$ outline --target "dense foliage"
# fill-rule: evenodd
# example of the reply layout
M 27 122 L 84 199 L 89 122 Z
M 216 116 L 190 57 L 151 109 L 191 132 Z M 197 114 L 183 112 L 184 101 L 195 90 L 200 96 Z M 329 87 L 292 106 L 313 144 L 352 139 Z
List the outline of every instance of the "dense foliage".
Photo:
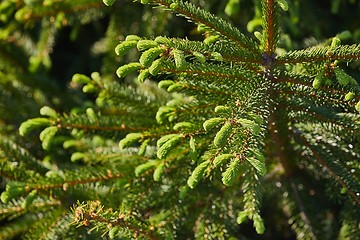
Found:
M 3 0 L 0 4 L 0 175 L 1 182 L 0 239 L 298 239 L 356 239 L 360 234 L 360 177 L 359 173 L 360 145 L 360 18 L 360 1 L 238 0 L 208 1 L 152 0 L 131 1 L 121 0 Z

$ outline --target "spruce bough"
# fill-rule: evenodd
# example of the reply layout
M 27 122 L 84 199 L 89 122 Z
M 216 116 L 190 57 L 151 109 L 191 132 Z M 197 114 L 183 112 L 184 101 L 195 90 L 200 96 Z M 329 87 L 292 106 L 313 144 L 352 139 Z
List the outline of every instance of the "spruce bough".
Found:
M 322 44 L 301 50 L 281 51 L 279 47 L 281 14 L 291 8 L 284 0 L 262 0 L 262 32 L 256 32 L 256 38 L 250 37 L 226 21 L 186 1 L 157 0 L 139 2 L 168 9 L 197 25 L 197 31 L 205 36 L 204 42 L 160 36 L 149 39 L 134 35 L 128 36 L 116 46 L 115 51 L 119 58 L 138 51 L 137 59 L 117 67 L 116 74 L 121 80 L 94 73 L 89 77 L 79 74 L 74 75 L 72 82 L 82 86 L 83 92 L 96 94 L 96 102 L 81 113 L 61 114 L 48 107 L 41 108 L 41 117 L 30 119 L 20 125 L 21 136 L 40 128 L 40 139 L 45 150 L 56 148 L 67 149 L 71 154 L 70 166 L 62 169 L 50 168 L 42 162 L 31 171 L 18 169 L 24 177 L 8 178 L 6 188 L 1 195 L 3 214 L 11 216 L 22 213 L 26 222 L 34 218 L 51 226 L 47 236 L 64 236 L 58 229 L 65 228 L 72 234 L 80 229 L 89 229 L 85 238 L 98 235 L 122 239 L 187 239 L 241 239 L 249 236 L 246 227 L 252 224 L 257 234 L 272 237 L 275 232 L 272 221 L 278 221 L 281 229 L 290 228 L 297 238 L 315 239 L 352 238 L 359 234 L 360 190 L 358 170 L 360 134 L 360 87 L 357 80 L 348 73 L 345 64 L 360 60 L 360 44 L 342 45 L 340 37 L 334 37 Z M 238 5 L 230 0 L 225 11 L 233 13 Z M 59 209 L 42 217 L 35 214 L 45 209 Z M 8 164 L 2 162 L 4 174 L 13 172 Z M 1 142 L 3 150 L 11 142 Z M 103 1 L 108 7 L 116 1 Z M 333 227 L 331 234 L 325 230 Z M 30 162 L 40 162 L 31 158 Z

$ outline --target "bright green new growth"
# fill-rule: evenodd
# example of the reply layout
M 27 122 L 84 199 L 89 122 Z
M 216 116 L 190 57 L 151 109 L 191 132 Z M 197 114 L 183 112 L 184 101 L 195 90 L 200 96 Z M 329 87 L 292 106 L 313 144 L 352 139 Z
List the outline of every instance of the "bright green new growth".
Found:
M 196 186 L 200 181 L 203 177 L 207 168 L 208 168 L 209 163 L 206 161 L 204 162 L 203 162 L 196 167 L 187 181 L 188 186 L 191 188 L 195 188 Z
M 232 124 L 228 122 L 226 122 L 220 129 L 218 132 L 215 136 L 214 141 L 214 145 L 219 148 L 224 146 L 225 145 L 227 140 L 230 136 L 232 132 Z
M 94 72 L 90 77 L 79 73 L 72 75 L 71 92 L 80 89 L 89 96 L 78 94 L 72 99 L 49 98 L 38 94 L 41 84 L 27 94 L 40 102 L 40 117 L 18 123 L 8 118 L 3 122 L 20 125 L 19 134 L 26 137 L 19 140 L 12 136 L 0 139 L 0 174 L 4 188 L 1 195 L 0 216 L 6 227 L 0 227 L 0 238 L 59 239 L 257 239 L 259 233 L 270 239 L 355 239 L 359 233 L 360 191 L 358 168 L 360 137 L 360 99 L 359 74 L 360 44 L 341 45 L 354 39 L 356 34 L 343 33 L 329 39 L 305 42 L 314 46 L 297 51 L 304 43 L 292 42 L 292 32 L 303 20 L 297 16 L 302 1 L 271 0 L 251 1 L 230 0 L 222 1 L 139 0 L 133 5 L 125 1 L 104 0 L 106 8 L 94 0 L 66 1 L 24 1 L 14 16 L 31 26 L 33 19 L 41 18 L 42 37 L 49 42 L 39 44 L 39 49 L 28 51 L 41 53 L 30 61 L 29 71 L 34 73 L 23 81 L 43 78 L 41 67 L 49 66 L 41 55 L 49 54 L 55 34 L 46 33 L 51 29 L 55 32 L 60 26 L 75 25 L 71 37 L 85 41 L 75 30 L 82 24 L 87 25 L 89 16 L 101 20 L 93 25 L 99 28 L 109 15 L 109 24 L 104 38 L 91 45 L 91 54 L 105 55 L 100 73 Z M 246 27 L 255 34 L 246 33 L 226 20 L 199 7 L 193 3 L 206 4 L 207 9 L 224 8 L 219 15 L 228 16 L 239 26 L 246 26 L 247 13 L 255 15 Z M 167 29 L 166 21 L 174 21 L 171 14 L 184 17 L 195 25 L 177 32 L 175 27 Z M 10 67 L 0 60 L 0 86 L 8 87 L 7 82 L 16 76 L 16 70 L 5 75 L 2 65 Z M 6 0 L 7 6 L 1 2 L 0 8 L 10 12 L 0 16 L 2 22 L 17 6 L 13 0 Z M 172 33 L 181 35 L 183 30 L 192 37 L 180 38 L 164 37 Z M 32 39 L 33 35 L 24 35 L 17 43 Z M 62 12 L 55 17 L 50 15 L 50 10 Z M 0 89 L 2 100 L 9 93 Z M 71 108 L 60 104 L 69 100 Z M 27 91 L 22 82 L 14 82 Z M 148 36 L 159 32 L 165 36 Z M 336 10 L 336 1 L 330 1 Z M 23 143 L 35 138 L 31 144 Z M 77 18 L 76 10 L 82 12 Z
M 222 181 L 224 185 L 229 186 L 233 185 L 235 181 L 237 176 L 241 173 L 239 172 L 241 165 L 240 159 L 236 158 L 234 158 L 227 168 L 225 172 L 223 172 L 222 177 Z
M 110 6 L 113 5 L 116 0 L 103 0 L 103 1 L 106 6 Z

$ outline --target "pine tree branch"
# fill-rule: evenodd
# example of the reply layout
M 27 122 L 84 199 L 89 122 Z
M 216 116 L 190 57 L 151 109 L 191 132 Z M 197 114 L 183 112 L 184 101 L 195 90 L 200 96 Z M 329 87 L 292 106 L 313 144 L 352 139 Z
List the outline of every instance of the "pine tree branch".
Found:
M 310 238 L 313 239 L 317 239 L 317 238 L 314 234 L 312 224 L 306 213 L 306 210 L 302 200 L 300 197 L 299 193 L 296 186 L 294 182 L 290 179 L 290 185 L 293 192 L 294 197 L 296 202 L 297 207 L 298 206 L 300 214 L 300 216 L 306 225 L 307 228 L 310 233 L 309 234 Z
M 331 48 L 330 46 L 324 47 L 311 47 L 303 50 L 299 50 L 291 51 L 282 55 L 276 57 L 275 66 L 286 64 L 290 64 L 303 63 L 307 62 L 310 63 L 314 62 L 333 61 L 337 60 L 346 61 L 351 61 L 360 59 L 360 44 L 356 44 L 352 45 L 345 45 L 339 46 L 335 48 Z
M 154 2 L 171 9 L 177 12 L 181 15 L 185 17 L 198 24 L 203 24 L 208 27 L 219 33 L 223 36 L 229 39 L 236 44 L 241 47 L 246 49 L 251 52 L 255 54 L 259 54 L 257 47 L 253 40 L 247 37 L 243 34 L 236 28 L 227 22 L 220 18 L 210 13 L 199 8 L 188 2 L 179 1 L 163 0 L 154 0 Z M 175 7 L 171 8 L 172 3 L 176 3 Z
M 35 21 L 40 19 L 46 17 L 56 16 L 59 12 L 61 12 L 67 15 L 76 13 L 93 9 L 105 9 L 103 3 L 100 1 L 95 0 L 85 1 L 72 1 L 66 0 L 64 1 L 58 1 L 54 2 L 54 6 L 50 8 L 42 3 L 35 5 L 37 6 L 26 5 L 20 10 L 23 11 L 23 15 L 18 17 L 20 21 Z
M 131 126 L 136 122 L 134 121 L 130 122 L 126 117 L 126 115 L 122 122 L 121 119 L 116 119 L 116 123 L 114 118 L 110 116 L 100 116 L 94 121 L 87 116 L 89 115 L 66 115 L 54 121 L 54 125 L 61 129 L 78 129 L 88 131 L 92 131 L 115 132 L 119 132 L 119 133 L 132 131 L 133 132 L 138 132 L 147 130 L 149 128 L 143 127 Z
M 345 183 L 339 175 L 337 175 L 325 160 L 323 160 L 322 156 L 319 154 L 303 136 L 294 133 L 294 136 L 300 140 L 312 153 L 316 160 L 324 167 L 325 167 L 330 174 L 343 188 L 347 190 L 347 192 L 353 200 L 355 202 L 358 204 L 360 204 L 360 199 L 357 195 L 357 194 L 353 192 L 351 188 L 349 187 L 347 183 Z
M 25 190 L 29 193 L 31 190 L 48 191 L 52 189 L 56 189 L 61 188 L 66 191 L 68 187 L 74 187 L 74 186 L 87 184 L 106 181 L 124 178 L 127 175 L 115 169 L 111 170 L 102 168 L 98 168 L 97 171 L 95 169 L 91 169 L 95 172 L 88 171 L 90 170 L 85 171 L 77 170 L 79 171 L 70 172 L 70 171 L 66 173 L 67 175 L 66 179 L 59 178 L 55 179 L 40 179 L 35 183 L 25 183 Z M 52 181 L 55 183 L 48 183 Z
M 209 63 L 201 65 L 202 64 L 188 64 L 186 69 L 177 69 L 174 65 L 169 63 L 168 66 L 165 66 L 160 69 L 161 72 L 165 72 L 169 73 L 178 74 L 185 73 L 192 76 L 202 76 L 206 79 L 210 78 L 225 79 L 238 79 L 244 81 L 252 81 L 258 77 L 252 72 L 241 67 L 236 66 L 230 67 L 225 65 L 221 65 L 209 64 Z
M 0 215 L 14 214 L 24 213 L 25 210 L 24 207 L 20 206 L 22 204 L 18 203 L 20 204 L 13 206 L 6 207 L 8 206 L 0 206 Z M 52 200 L 45 202 L 36 201 L 32 203 L 31 207 L 32 209 L 39 208 L 37 209 L 42 209 L 45 207 L 61 206 L 61 202 L 58 200 L 52 199 Z M 13 203 L 8 203 L 9 205 L 13 205 Z
M 306 119 L 308 123 L 312 122 L 313 123 L 317 123 L 321 122 L 325 124 L 329 124 L 332 128 L 334 125 L 339 126 L 344 130 L 345 130 L 355 135 L 359 135 L 360 133 L 360 129 L 355 127 L 354 126 L 354 121 L 350 120 L 342 122 L 338 121 L 343 119 L 342 118 L 331 115 L 326 115 L 322 114 L 325 112 L 314 111 L 316 110 L 314 108 L 312 112 L 309 108 L 305 106 L 291 105 L 287 104 L 286 106 L 293 110 L 294 113 L 298 113 L 298 115 L 290 119 L 294 122 L 305 122 Z M 298 121 L 298 117 L 302 116 L 303 117 L 302 121 Z
M 14 142 L 9 140 L 6 138 L 1 138 L 0 141 L 0 156 L 4 155 L 7 159 L 12 160 L 10 159 L 18 160 L 20 165 L 24 166 L 25 168 L 29 170 L 33 170 L 39 173 L 45 173 L 47 170 L 39 160 L 34 157 L 24 148 L 18 145 Z M 6 173 L 4 172 L 6 171 L 1 171 L 6 169 L 7 167 L 4 166 L 0 172 Z M 5 165 L 10 162 L 5 162 L 1 161 L 1 165 L 3 164 Z
M 110 224 L 113 226 L 119 226 L 123 228 L 128 229 L 133 232 L 141 236 L 144 236 L 148 238 L 148 239 L 152 239 L 154 240 L 158 239 L 157 237 L 153 235 L 150 231 L 145 231 L 145 230 L 124 221 L 122 220 L 120 216 L 117 220 L 114 221 L 107 218 L 105 218 L 98 216 L 97 217 L 95 213 L 89 213 L 91 214 L 85 213 L 84 212 L 83 217 L 85 220 L 86 221 L 93 221 L 104 224 Z
M 250 52 L 245 49 L 240 47 L 232 42 L 228 41 L 218 41 L 213 44 L 206 43 L 197 41 L 191 41 L 186 39 L 182 39 L 161 37 L 161 44 L 166 45 L 167 49 L 176 49 L 184 51 L 186 55 L 190 55 L 195 52 L 201 52 L 206 58 L 211 57 L 211 53 L 217 52 L 221 54 L 223 61 L 227 62 L 231 62 L 251 64 L 261 64 L 262 60 L 258 55 Z

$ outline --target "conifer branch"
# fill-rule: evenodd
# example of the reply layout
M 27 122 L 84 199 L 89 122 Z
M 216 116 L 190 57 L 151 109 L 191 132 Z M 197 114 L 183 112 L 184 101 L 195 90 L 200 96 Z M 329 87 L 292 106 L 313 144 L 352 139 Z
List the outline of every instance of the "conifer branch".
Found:
M 25 1 L 3 0 L 0 4 L 0 136 L 0 178 L 4 185 L 1 193 L 0 220 L 6 225 L 0 228 L 0 238 L 57 239 L 77 238 L 208 239 L 257 238 L 256 233 L 275 239 L 292 237 L 313 239 L 320 236 L 329 239 L 357 237 L 359 207 L 358 144 L 360 140 L 360 90 L 356 70 L 360 56 L 360 44 L 341 45 L 341 40 L 355 41 L 357 29 L 349 25 L 349 30 L 321 43 L 319 39 L 330 34 L 318 27 L 319 46 L 285 52 L 303 44 L 302 37 L 315 35 L 306 18 L 319 6 L 313 1 L 299 17 L 299 4 L 284 0 L 263 0 L 254 2 L 253 20 L 240 0 L 223 2 L 194 0 L 135 0 L 160 7 L 156 10 L 140 5 L 127 5 L 124 1 L 102 0 L 110 8 L 101 7 L 99 0 Z M 172 11 L 197 25 L 198 29 L 169 17 Z M 262 33 L 255 31 L 256 41 L 242 31 L 244 18 L 250 32 L 262 27 Z M 225 13 L 238 27 L 221 18 L 226 3 Z M 79 72 L 71 77 L 70 90 L 66 88 L 68 78 L 74 71 Z M 200 8 L 197 4 L 213 10 L 215 14 Z M 247 231 L 249 224 L 254 226 L 256 232 Z M 73 213 L 66 211 L 75 202 Z M 290 11 L 280 18 L 280 10 Z M 304 31 L 295 33 L 300 23 Z M 188 35 L 181 39 L 168 36 Z M 286 18 L 280 32 L 279 23 Z M 78 94 L 79 87 L 86 95 Z
M 317 239 L 314 233 L 311 221 L 310 220 L 307 215 L 305 207 L 302 200 L 301 199 L 299 193 L 295 184 L 291 179 L 290 181 L 290 185 L 293 192 L 294 198 L 296 201 L 298 208 L 299 208 L 300 216 L 305 224 L 306 224 L 306 227 L 309 232 L 309 235 L 311 239 Z
M 96 0 L 89 0 L 89 2 L 84 1 L 80 2 L 69 1 L 65 0 L 66 1 L 55 2 L 56 7 L 51 8 L 41 3 L 36 5 L 36 7 L 32 6 L 25 5 L 20 10 L 22 14 L 17 17 L 21 21 L 35 21 L 42 18 L 47 17 L 56 16 L 60 12 L 67 14 L 74 14 L 80 11 L 84 11 L 96 9 L 100 9 L 104 8 L 103 3 Z
M 180 15 L 185 17 L 198 24 L 202 24 L 210 28 L 219 33 L 223 36 L 229 39 L 233 42 L 242 47 L 255 54 L 259 54 L 258 50 L 255 43 L 251 39 L 247 37 L 243 34 L 237 29 L 222 19 L 194 6 L 194 5 L 188 2 L 179 1 L 163 0 L 154 0 L 154 2 L 171 9 L 179 13 Z M 172 5 L 173 2 L 176 5 Z
M 282 65 L 287 63 L 290 64 L 310 62 L 314 62 L 333 61 L 337 60 L 346 61 L 351 61 L 360 59 L 360 44 L 355 44 L 353 45 L 344 45 L 333 48 L 331 46 L 319 47 L 312 47 L 302 50 L 289 51 L 289 52 L 284 54 L 277 57 L 275 66 Z
M 209 44 L 202 42 L 185 40 L 183 39 L 168 38 L 164 37 L 155 38 L 155 42 L 157 40 L 162 44 L 166 45 L 168 49 L 178 49 L 183 51 L 187 54 L 193 54 L 194 52 L 198 52 L 202 53 L 206 57 L 211 57 L 211 53 L 217 52 L 221 54 L 223 61 L 231 62 L 244 63 L 254 63 L 261 64 L 261 59 L 259 59 L 259 56 L 248 51 L 231 42 L 227 41 L 218 41 L 213 44 Z
M 32 189 L 41 190 L 48 190 L 58 188 L 63 188 L 65 191 L 68 186 L 70 187 L 78 185 L 88 184 L 90 183 L 106 181 L 121 178 L 122 178 L 126 175 L 120 173 L 113 175 L 110 170 L 109 173 L 107 176 L 103 175 L 98 177 L 92 177 L 85 179 L 87 178 L 82 179 L 78 179 L 69 181 L 65 181 L 62 183 L 57 183 L 45 185 L 38 186 L 34 185 L 30 185 L 28 186 Z
M 128 125 L 126 120 L 122 121 L 119 118 L 118 122 L 113 122 L 114 119 L 110 116 L 100 116 L 94 121 L 87 116 L 89 115 L 67 115 L 57 120 L 54 124 L 60 129 L 78 129 L 88 131 L 93 131 L 116 132 L 127 132 L 131 131 L 135 132 L 144 131 L 149 128 L 141 127 L 131 126 L 134 122 Z
M 343 188 L 347 190 L 347 192 L 353 200 L 355 202 L 358 204 L 360 204 L 360 199 L 357 195 L 357 194 L 353 192 L 351 187 L 346 183 L 343 180 L 329 165 L 321 156 L 315 148 L 311 146 L 311 145 L 303 136 L 296 134 L 295 136 L 303 142 L 307 148 L 309 148 L 315 158 L 322 166 L 326 168 L 326 169 L 330 174 Z
M 248 71 L 243 68 L 222 66 L 209 64 L 204 65 L 194 64 L 189 64 L 187 69 L 177 69 L 169 64 L 169 67 L 164 67 L 160 69 L 163 72 L 175 73 L 178 74 L 185 73 L 191 76 L 202 76 L 206 78 L 215 78 L 224 79 L 222 78 L 231 79 L 238 79 L 244 81 L 254 81 L 256 77 L 252 72 Z
M 21 161 L 20 163 L 29 170 L 31 169 L 36 171 L 37 172 L 41 173 L 45 173 L 46 169 L 41 163 L 40 161 L 35 158 L 25 149 L 19 146 L 14 142 L 10 141 L 6 139 L 0 139 L 0 156 L 4 155 L 8 159 L 16 159 Z M 1 161 L 1 165 L 4 164 L 1 171 L 6 169 L 5 164 L 6 166 L 6 162 Z
M 0 215 L 2 216 L 11 214 L 15 214 L 24 213 L 25 211 L 24 207 L 19 204 L 18 205 L 10 206 L 0 206 Z M 46 202 L 41 201 L 37 202 L 38 201 L 33 202 L 31 206 L 33 208 L 43 209 L 46 207 L 60 206 L 61 204 L 62 203 L 58 200 L 54 199 Z M 8 205 L 13 205 L 13 203 L 8 203 Z

